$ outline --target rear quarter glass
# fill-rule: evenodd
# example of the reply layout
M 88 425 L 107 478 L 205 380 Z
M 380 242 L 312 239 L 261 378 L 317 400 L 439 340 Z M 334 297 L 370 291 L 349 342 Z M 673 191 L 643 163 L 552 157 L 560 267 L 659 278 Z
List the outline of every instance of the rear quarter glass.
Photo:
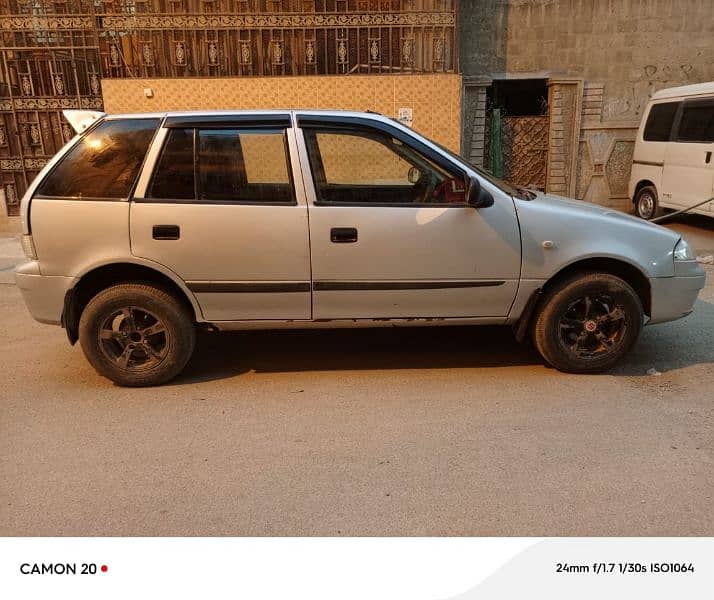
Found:
M 112 199 L 120 199 L 128 197 L 136 180 L 148 148 L 160 122 L 158 118 L 115 119 L 104 121 L 90 131 L 67 154 L 38 187 L 36 195 L 42 197 Z

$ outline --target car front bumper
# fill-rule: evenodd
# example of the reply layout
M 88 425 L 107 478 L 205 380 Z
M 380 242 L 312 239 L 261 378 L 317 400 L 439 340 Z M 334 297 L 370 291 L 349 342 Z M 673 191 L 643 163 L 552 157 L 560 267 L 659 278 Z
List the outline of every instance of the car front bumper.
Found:
M 42 323 L 60 325 L 64 303 L 65 293 L 74 285 L 74 278 L 70 277 L 41 275 L 37 261 L 30 261 L 17 267 L 15 274 L 15 281 L 22 294 L 29 311 L 33 318 Z
M 678 319 L 691 313 L 700 290 L 705 286 L 705 274 L 701 267 L 695 261 L 675 262 L 675 277 L 651 278 L 651 312 L 649 324 L 661 323 Z

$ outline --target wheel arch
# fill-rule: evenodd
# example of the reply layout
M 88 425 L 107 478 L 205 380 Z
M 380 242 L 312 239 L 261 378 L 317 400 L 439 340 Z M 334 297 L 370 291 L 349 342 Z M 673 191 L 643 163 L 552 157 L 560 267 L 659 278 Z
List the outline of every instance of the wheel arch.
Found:
M 543 301 L 548 291 L 562 281 L 576 275 L 597 272 L 610 274 L 619 277 L 631 286 L 637 294 L 642 304 L 645 315 L 651 317 L 651 286 L 649 278 L 641 269 L 626 261 L 609 257 L 590 257 L 577 260 L 563 267 L 547 279 L 544 285 L 534 291 L 528 301 L 520 317 L 514 325 L 514 333 L 518 341 L 523 341 L 531 330 L 543 305 Z
M 637 195 L 642 188 L 648 186 L 652 186 L 657 194 L 658 194 L 657 186 L 652 180 L 644 178 L 639 181 L 635 186 L 633 195 L 631 200 L 633 205 L 634 205 L 636 201 Z
M 541 288 L 541 292 L 545 293 L 562 281 L 575 275 L 596 272 L 605 273 L 619 277 L 633 288 L 639 297 L 646 315 L 651 316 L 651 285 L 648 276 L 638 267 L 627 261 L 616 258 L 604 257 L 590 257 L 577 260 L 565 266 L 551 276 Z
M 152 265 L 126 261 L 119 261 L 95 266 L 89 269 L 78 277 L 73 287 L 66 293 L 61 322 L 67 333 L 69 340 L 73 344 L 77 341 L 79 320 L 84 309 L 88 303 L 97 293 L 106 288 L 120 283 L 137 282 L 153 283 L 174 295 L 187 309 L 196 322 L 203 321 L 201 310 L 195 298 L 188 290 L 183 283 Z

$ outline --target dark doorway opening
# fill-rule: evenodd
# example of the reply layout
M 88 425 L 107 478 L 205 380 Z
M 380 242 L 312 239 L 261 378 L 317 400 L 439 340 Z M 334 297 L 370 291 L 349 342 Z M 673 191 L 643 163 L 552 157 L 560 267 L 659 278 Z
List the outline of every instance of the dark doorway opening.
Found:
M 495 80 L 489 89 L 486 103 L 491 107 L 496 107 L 501 109 L 505 115 L 514 116 L 539 116 L 546 115 L 548 110 L 548 96 L 547 79 L 521 79 L 517 80 Z

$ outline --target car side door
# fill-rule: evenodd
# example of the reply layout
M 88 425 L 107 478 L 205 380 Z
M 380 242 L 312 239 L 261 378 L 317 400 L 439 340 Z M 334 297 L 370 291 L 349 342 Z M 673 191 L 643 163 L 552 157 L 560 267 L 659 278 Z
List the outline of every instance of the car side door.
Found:
M 161 129 L 149 160 L 155 162 L 153 173 L 142 177 L 131 206 L 130 223 L 132 254 L 163 264 L 180 276 L 195 295 L 207 321 L 283 319 L 309 319 L 311 315 L 310 268 L 307 213 L 297 156 L 289 150 L 294 143 L 290 114 L 169 117 Z
M 491 207 L 478 210 L 466 205 L 467 173 L 427 144 L 380 120 L 341 117 L 337 120 L 309 114 L 298 115 L 297 135 L 309 203 L 313 294 L 313 319 L 443 318 L 484 317 L 498 321 L 507 316 L 517 290 L 521 260 L 520 236 L 512 197 L 502 194 Z
M 705 100 L 690 100 L 683 102 L 675 122 L 673 137 L 674 141 L 668 144 L 665 156 L 663 175 L 663 191 L 665 202 L 685 209 L 714 195 L 714 98 Z M 711 202 L 697 210 L 714 210 Z

